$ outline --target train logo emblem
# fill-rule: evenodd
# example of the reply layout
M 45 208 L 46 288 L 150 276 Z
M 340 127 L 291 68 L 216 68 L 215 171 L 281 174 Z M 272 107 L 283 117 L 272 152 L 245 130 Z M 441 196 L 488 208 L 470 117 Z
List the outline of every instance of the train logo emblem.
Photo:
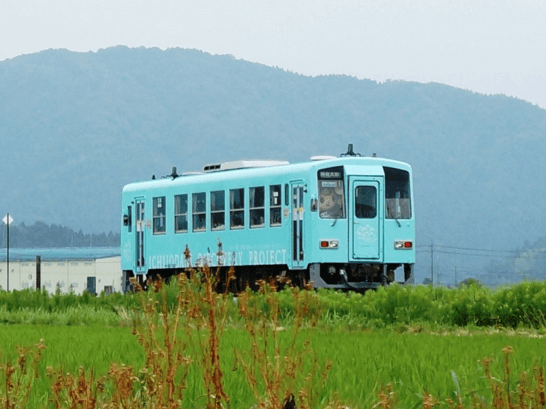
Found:
M 357 230 L 356 234 L 358 238 L 361 242 L 366 244 L 370 243 L 374 243 L 377 242 L 377 238 L 376 231 L 373 227 L 369 226 L 362 226 Z

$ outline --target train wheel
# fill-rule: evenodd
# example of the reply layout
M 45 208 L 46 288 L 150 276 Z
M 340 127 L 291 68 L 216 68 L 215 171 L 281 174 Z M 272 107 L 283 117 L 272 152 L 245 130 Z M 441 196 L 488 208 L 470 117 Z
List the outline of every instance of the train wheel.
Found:
M 130 280 L 134 277 L 134 273 L 132 271 L 128 270 L 124 270 L 123 272 L 122 279 L 122 289 L 123 293 L 134 292 L 134 289 L 132 284 Z
M 252 288 L 250 284 L 250 273 L 247 268 L 243 267 L 235 268 L 235 277 L 233 281 L 234 286 L 237 293 L 244 292 L 249 285 Z

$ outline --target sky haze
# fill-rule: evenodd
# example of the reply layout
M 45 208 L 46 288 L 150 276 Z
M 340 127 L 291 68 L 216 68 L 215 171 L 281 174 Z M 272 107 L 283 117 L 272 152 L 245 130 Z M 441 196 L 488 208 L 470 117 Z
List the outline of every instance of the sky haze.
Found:
M 336 2 L 325 0 L 176 0 L 143 1 L 139 0 L 3 0 L 0 6 L 0 61 L 43 50 L 60 48 L 83 52 L 116 46 L 199 49 L 212 54 L 231 54 L 236 58 L 264 64 L 307 75 L 342 74 L 379 81 L 400 80 L 441 83 L 486 94 L 503 94 L 523 99 L 546 109 L 546 2 L 542 0 L 509 1 L 505 0 L 345 0 Z

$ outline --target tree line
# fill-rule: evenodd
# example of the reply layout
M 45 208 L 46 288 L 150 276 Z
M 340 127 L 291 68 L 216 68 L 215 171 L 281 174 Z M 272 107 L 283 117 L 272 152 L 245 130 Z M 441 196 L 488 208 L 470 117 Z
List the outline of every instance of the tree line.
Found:
M 120 234 L 111 232 L 107 233 L 90 233 L 84 234 L 81 229 L 77 232 L 71 228 L 55 224 L 48 225 L 46 222 L 38 221 L 33 224 L 28 226 L 24 223 L 10 225 L 9 232 L 9 244 L 10 248 L 44 248 L 79 247 L 120 247 Z M 6 247 L 7 243 L 7 230 L 4 224 L 4 232 L 0 236 L 0 248 Z

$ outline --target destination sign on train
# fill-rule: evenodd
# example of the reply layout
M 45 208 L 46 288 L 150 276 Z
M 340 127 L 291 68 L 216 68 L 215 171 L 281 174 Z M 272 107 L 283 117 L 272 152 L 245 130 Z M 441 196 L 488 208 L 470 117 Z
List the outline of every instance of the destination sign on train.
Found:
M 320 174 L 320 178 L 327 179 L 341 179 L 342 177 L 342 173 L 338 171 L 321 171 Z

